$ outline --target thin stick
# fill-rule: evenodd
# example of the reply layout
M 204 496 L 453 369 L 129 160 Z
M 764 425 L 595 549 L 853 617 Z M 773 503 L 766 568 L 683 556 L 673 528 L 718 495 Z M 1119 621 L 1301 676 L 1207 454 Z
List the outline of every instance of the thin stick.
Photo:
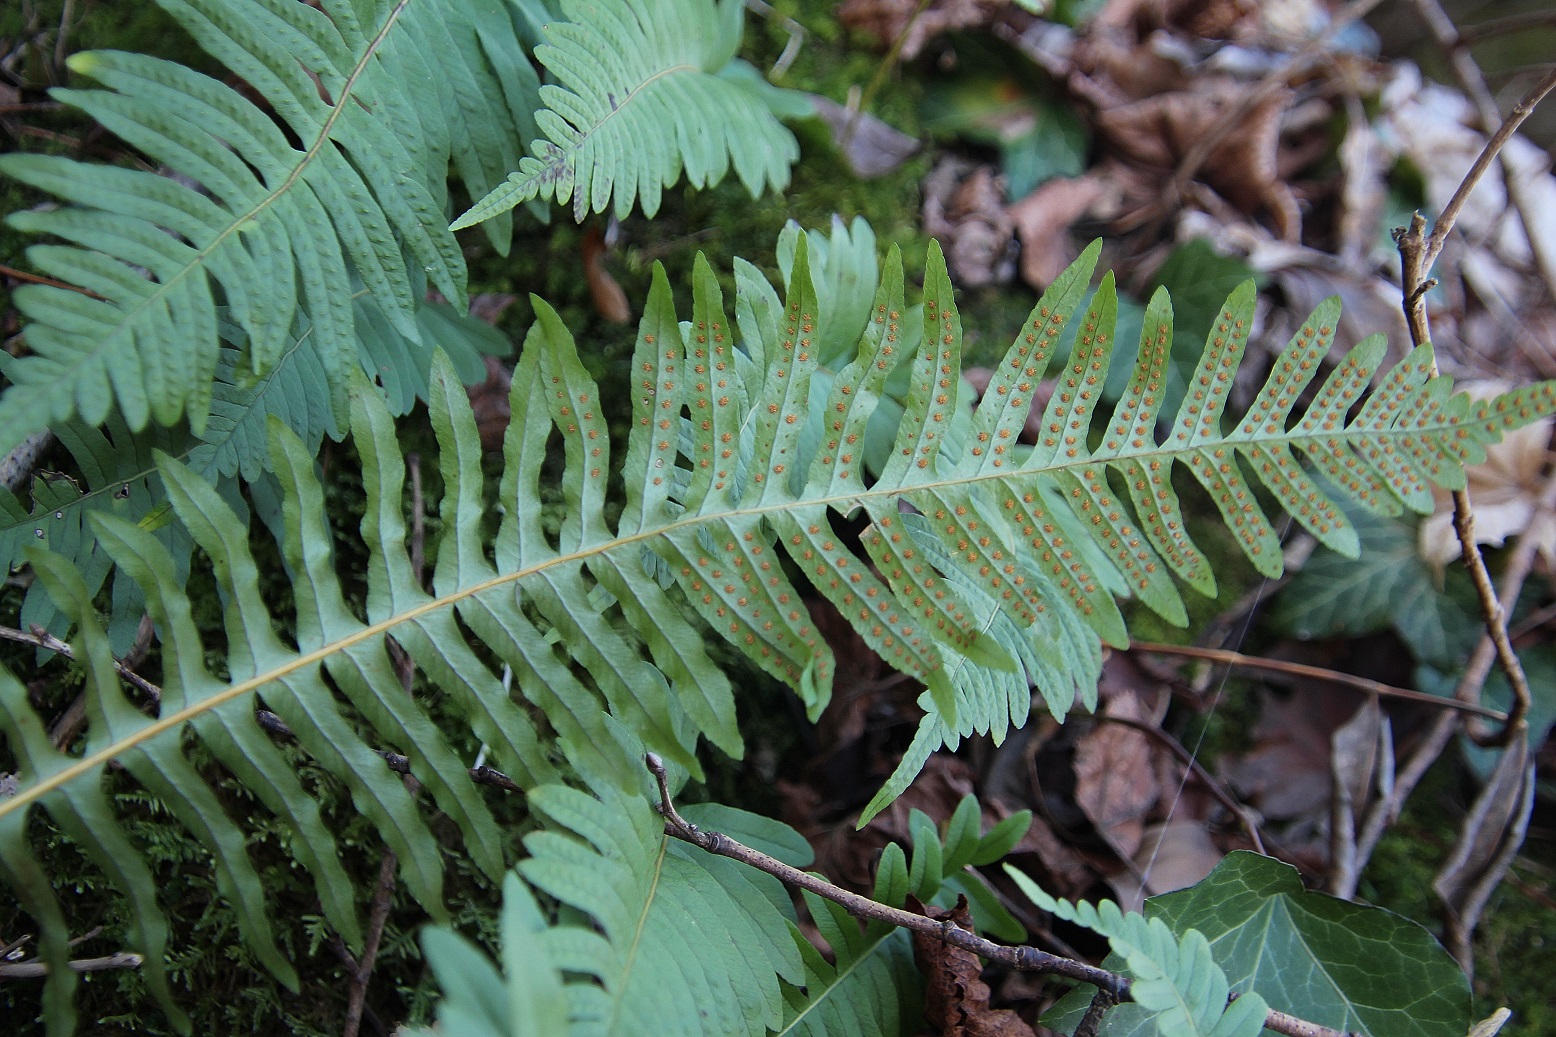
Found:
M 56 653 L 67 659 L 74 660 L 76 655 L 70 645 L 34 624 L 31 632 L 0 626 L 0 639 L 36 646 Z M 161 701 L 161 689 L 137 674 L 121 660 L 115 659 L 115 667 L 120 677 L 143 693 L 153 703 Z
M 4 264 L 0 264 L 0 275 L 25 282 L 63 289 L 79 293 L 98 300 L 105 300 L 105 297 L 87 289 L 43 276 L 29 273 Z
M 1458 725 L 1458 716 L 1445 712 L 1438 717 L 1397 775 L 1393 787 L 1369 808 L 1356 841 L 1355 875 L 1359 876 L 1386 830 L 1398 817 L 1406 800 L 1450 741 Z M 1501 600 L 1510 604 L 1516 600 L 1531 570 L 1538 548 L 1538 538 L 1526 535 L 1517 540 L 1505 567 L 1500 592 Z M 1473 652 L 1455 692 L 1455 698 L 1462 701 L 1477 696 L 1495 658 L 1495 648 L 1489 635 L 1483 635 Z M 1556 507 L 1556 475 L 1552 475 L 1542 493 L 1535 521 L 1549 521 L 1552 507 Z M 1355 881 L 1347 888 L 1332 891 L 1347 900 L 1355 895 Z
M 1472 45 L 1483 40 L 1501 35 L 1521 32 L 1530 29 L 1556 25 L 1556 11 L 1548 10 L 1508 16 L 1457 29 L 1454 43 L 1455 49 Z
M 1422 271 L 1428 270 L 1441 252 L 1446 239 L 1475 186 L 1521 124 L 1541 101 L 1556 87 L 1556 67 L 1553 67 L 1514 107 L 1489 140 L 1438 218 L 1427 244 Z M 1510 188 L 1515 178 L 1508 173 L 1506 180 Z
M 1437 220 L 1429 237 L 1425 236 L 1425 219 L 1416 212 L 1408 229 L 1394 232 L 1402 260 L 1401 283 L 1403 310 L 1413 343 L 1416 347 L 1432 339 L 1424 299 L 1431 283 L 1426 278 L 1474 187 L 1526 117 L 1556 85 L 1556 66 L 1522 99 L 1492 135 Z M 1488 738 L 1476 737 L 1477 742 L 1504 745 L 1524 732 L 1532 697 L 1528 682 L 1507 633 L 1506 618 L 1475 538 L 1473 506 L 1466 490 L 1453 491 L 1455 528 L 1465 565 L 1471 575 L 1496 654 L 1513 690 L 1513 707 L 1501 731 Z M 1445 46 L 1452 44 L 1452 24 L 1436 0 L 1417 0 L 1416 5 Z M 1454 54 L 1455 65 L 1468 88 L 1477 83 L 1485 94 L 1484 81 L 1472 59 L 1463 51 Z M 1504 161 L 1504 179 L 1511 195 L 1516 179 Z M 1556 276 L 1545 270 L 1549 288 L 1556 297 Z M 1480 690 L 1477 684 L 1464 700 L 1477 699 Z M 1526 229 L 1533 225 L 1520 206 Z M 1482 111 L 1483 121 L 1496 113 Z M 1469 685 L 1461 680 L 1460 690 L 1469 690 Z M 1434 355 L 1431 373 L 1438 374 Z
M 1131 1000 L 1129 978 L 1079 961 L 1050 954 L 1029 946 L 1013 947 L 993 943 L 966 930 L 926 916 L 891 907 L 843 889 L 818 876 L 800 870 L 718 832 L 701 829 L 685 820 L 673 805 L 664 764 L 657 754 L 648 753 L 643 760 L 657 782 L 661 801 L 656 807 L 665 819 L 665 835 L 693 844 L 708 852 L 747 864 L 775 877 L 786 884 L 804 889 L 844 907 L 857 917 L 875 919 L 933 937 L 1016 970 L 1055 975 L 1092 984 L 1122 1002 Z M 1265 1028 L 1293 1037 L 1349 1037 L 1342 1032 L 1271 1010 L 1265 1020 Z
M 1227 650 L 1146 642 L 1132 642 L 1128 650 L 1208 660 L 1227 666 L 1255 669 L 1318 680 L 1351 688 L 1369 694 L 1415 702 L 1501 721 L 1508 720 L 1507 714 L 1474 702 L 1468 702 L 1390 685 L 1355 675 L 1301 663 L 1250 656 Z
M 142 956 L 136 953 L 122 952 L 110 956 L 88 959 L 71 960 L 67 963 L 70 970 L 77 972 L 89 972 L 139 968 L 143 962 Z M 20 963 L 0 963 L 0 981 L 45 977 L 48 973 L 48 965 L 43 962 L 24 962 Z

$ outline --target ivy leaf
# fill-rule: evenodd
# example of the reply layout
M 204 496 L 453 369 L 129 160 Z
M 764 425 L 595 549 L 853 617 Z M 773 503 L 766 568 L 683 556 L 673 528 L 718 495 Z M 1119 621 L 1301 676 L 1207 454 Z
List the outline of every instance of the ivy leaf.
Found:
M 1362 550 L 1360 559 L 1349 559 L 1327 549 L 1319 549 L 1281 594 L 1271 618 L 1283 633 L 1305 640 L 1335 635 L 1360 636 L 1393 626 L 1420 660 L 1446 668 L 1456 667 L 1473 646 L 1480 629 L 1474 612 L 1473 591 L 1462 571 L 1451 570 L 1441 591 L 1428 564 L 1418 553 L 1416 535 L 1409 524 L 1351 509 L 1347 513 L 1357 531 Z
M 1145 914 L 1162 921 L 1179 937 L 1193 929 L 1202 933 L 1235 992 L 1261 994 L 1271 1007 L 1341 1031 L 1421 1037 L 1460 1037 L 1472 1023 L 1470 989 L 1456 963 L 1426 929 L 1398 914 L 1304 889 L 1296 868 L 1248 851 L 1234 851 L 1196 887 L 1148 899 Z M 1098 1037 L 1148 1037 L 1156 1031 L 1150 1015 L 1138 1005 L 1127 1002 L 1107 1012 Z M 1041 1021 L 1048 1027 L 1072 1033 L 1092 998 L 1093 988 L 1084 984 L 1061 1000 Z M 1112 955 L 1104 967 L 1117 968 L 1123 963 Z

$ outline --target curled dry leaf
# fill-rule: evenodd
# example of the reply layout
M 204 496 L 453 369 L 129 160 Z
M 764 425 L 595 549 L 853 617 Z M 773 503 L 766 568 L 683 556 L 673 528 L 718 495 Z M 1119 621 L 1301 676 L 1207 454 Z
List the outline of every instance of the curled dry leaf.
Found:
M 1216 77 L 1197 80 L 1194 89 L 1150 96 L 1098 112 L 1096 127 L 1114 151 L 1132 163 L 1171 174 L 1183 158 L 1245 95 L 1248 87 L 1232 79 Z M 1283 241 L 1300 241 L 1300 214 L 1294 194 L 1281 177 L 1278 160 L 1282 115 L 1290 103 L 1293 92 L 1281 89 L 1263 100 L 1220 137 L 1196 175 L 1247 216 L 1266 209 Z
M 1109 184 L 1100 176 L 1094 173 L 1076 178 L 1052 178 L 1007 209 L 1022 244 L 1019 269 L 1022 280 L 1040 292 L 1078 257 L 1080 251 L 1069 231 L 1070 226 L 1109 193 Z
M 953 279 L 968 290 L 1010 281 L 1015 270 L 1012 252 L 1014 225 L 1004 206 L 1004 184 L 989 165 L 969 168 L 967 163 L 950 157 L 939 164 L 924 181 L 924 233 L 941 241 Z
M 1077 802 L 1105 841 L 1125 860 L 1132 858 L 1140 847 L 1147 815 L 1157 804 L 1160 793 L 1152 758 L 1154 747 L 1147 735 L 1129 726 L 1101 722 L 1077 743 L 1074 758 Z M 1125 691 L 1108 699 L 1102 714 L 1150 724 L 1151 720 L 1134 691 Z
M 900 53 L 902 60 L 911 60 L 919 54 L 928 41 L 945 32 L 962 29 L 986 28 L 1011 9 L 1010 0 L 934 0 L 920 12 L 920 0 L 847 0 L 838 8 L 837 17 L 844 25 L 865 31 L 876 37 L 882 47 L 889 47 L 900 37 L 904 37 Z
M 609 251 L 598 225 L 591 225 L 585 233 L 581 246 L 585 277 L 595 309 L 604 320 L 614 323 L 626 323 L 632 319 L 632 310 L 623 289 L 606 268 L 604 262 L 605 254 Z
M 1529 530 L 1543 492 L 1553 421 L 1548 417 L 1505 435 L 1501 442 L 1487 448 L 1486 462 L 1467 468 L 1468 490 L 1474 507 L 1476 543 L 1500 546 L 1509 536 L 1518 536 Z M 1450 493 L 1434 488 L 1435 512 L 1419 526 L 1419 545 L 1422 556 L 1440 568 L 1461 554 L 1461 547 L 1453 526 L 1453 502 Z M 1548 564 L 1556 560 L 1556 523 L 1544 522 L 1533 532 L 1540 538 L 1539 551 Z M 1478 399 L 1508 390 L 1511 386 L 1497 382 L 1476 382 L 1461 386 Z
M 947 943 L 933 936 L 915 931 L 911 934 L 915 960 L 925 980 L 924 1018 L 932 1032 L 944 1037 L 1034 1037 L 1033 1029 L 1013 1011 L 989 1007 L 991 989 L 983 982 L 981 961 L 974 953 Z M 965 897 L 959 896 L 956 906 L 948 910 L 926 906 L 910 895 L 907 909 L 968 931 L 975 930 Z

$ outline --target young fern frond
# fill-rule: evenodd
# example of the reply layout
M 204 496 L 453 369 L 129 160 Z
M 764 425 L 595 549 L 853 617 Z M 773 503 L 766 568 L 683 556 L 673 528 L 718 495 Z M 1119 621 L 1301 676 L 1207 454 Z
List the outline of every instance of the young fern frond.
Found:
M 924 682 L 927 720 L 893 784 L 904 784 L 937 742 L 1025 721 L 1034 683 L 1057 716 L 1095 694 L 1099 640 L 1124 641 L 1114 584 L 1180 621 L 1183 607 L 1170 575 L 1211 586 L 1173 494 L 1173 466 L 1183 464 L 1203 483 L 1259 571 L 1278 572 L 1281 552 L 1243 466 L 1324 542 L 1345 550 L 1351 526 L 1296 459 L 1303 456 L 1343 493 L 1381 509 L 1424 506 L 1428 483 L 1453 485 L 1501 432 L 1556 409 L 1556 385 L 1545 383 L 1482 402 L 1453 396 L 1418 349 L 1361 400 L 1383 352 L 1375 339 L 1354 348 L 1300 413 L 1294 407 L 1333 335 L 1336 307 L 1326 304 L 1295 336 L 1248 415 L 1223 435 L 1222 411 L 1252 315 L 1252 292 L 1239 290 L 1224 312 L 1165 440 L 1155 432 L 1172 325 L 1165 296 L 1153 299 L 1134 379 L 1107 422 L 1092 428 L 1114 336 L 1111 278 L 1084 317 L 1034 446 L 1017 442 L 1033 393 L 1082 297 L 1098 252 L 1094 247 L 1042 297 L 975 410 L 959 402 L 961 328 L 939 246 L 928 257 L 921 350 L 904 356 L 906 305 L 900 257 L 888 256 L 864 334 L 822 397 L 817 350 L 821 315 L 805 236 L 798 236 L 786 300 L 741 282 L 738 336 L 711 268 L 699 259 L 684 331 L 664 272 L 656 270 L 631 364 L 632 421 L 622 460 L 615 460 L 600 393 L 557 315 L 540 300 L 513 382 L 498 533 L 488 555 L 479 439 L 466 394 L 445 356 L 432 364 L 429 406 L 444 488 L 432 590 L 416 581 L 408 556 L 401 490 L 406 470 L 380 390 L 354 377 L 350 421 L 365 487 L 366 616 L 346 606 L 311 452 L 275 419 L 269 441 L 282 504 L 281 550 L 295 589 L 295 642 L 283 643 L 260 593 L 249 528 L 202 477 L 169 457 L 156 460 L 173 512 L 211 562 L 225 604 L 226 678 L 214 677 L 165 548 L 140 526 L 106 514 L 90 519 L 108 554 L 141 588 L 161 639 L 164 697 L 153 718 L 133 711 L 94 731 L 83 756 L 57 753 L 15 678 L 0 676 L 0 722 L 22 766 L 16 793 L 0 800 L 0 824 L 41 804 L 61 826 L 134 855 L 97 789 L 105 764 L 168 751 L 187 728 L 300 837 L 294 842 L 332 925 L 351 939 L 357 922 L 317 808 L 254 717 L 254 692 L 287 723 L 302 750 L 342 782 L 400 860 L 405 887 L 436 917 L 442 913 L 439 849 L 414 803 L 374 749 L 401 751 L 439 809 L 457 824 L 478 867 L 495 878 L 508 863 L 480 794 L 424 706 L 405 695 L 385 642 L 392 636 L 444 695 L 443 701 L 522 789 L 557 783 L 559 766 L 586 776 L 593 790 L 637 789 L 641 777 L 614 747 L 618 728 L 695 775 L 699 737 L 739 755 L 733 688 L 709 656 L 697 619 L 767 672 L 795 686 L 813 716 L 828 703 L 834 659 L 809 612 L 814 594 L 828 600 L 892 666 Z M 866 428 L 898 363 L 911 365 L 902 419 L 880 472 L 866 477 Z M 36 918 L 59 914 L 26 846 L 0 854 L 0 864 Z M 127 862 L 109 873 L 131 898 L 144 949 L 156 949 L 160 916 L 145 871 Z M 562 525 L 553 535 L 541 521 L 541 483 L 556 440 L 563 444 Z M 102 652 L 77 645 L 96 698 L 113 685 Z M 222 825 L 191 797 L 198 835 L 220 860 Z M 85 617 L 82 592 L 56 578 L 65 611 Z M 520 705 L 488 665 L 492 658 L 513 669 Z M 818 397 L 822 420 L 807 441 L 808 412 Z M 226 880 L 242 895 L 237 863 Z M 608 499 L 617 473 L 624 499 Z
M 734 57 L 740 42 L 744 8 L 740 0 L 564 0 L 565 21 L 544 26 L 545 43 L 534 52 L 556 81 L 540 88 L 545 108 L 536 114 L 541 132 L 513 173 L 453 224 L 454 229 L 477 225 L 536 197 L 566 204 L 571 198 L 575 219 L 604 210 L 614 197 L 616 216 L 625 217 L 638 203 L 648 217 L 658 212 L 662 191 L 685 174 L 692 187 L 718 183 L 732 167 L 752 196 L 787 186 L 790 166 L 798 157 L 798 143 L 777 117 L 810 114 L 810 103 L 799 94 L 771 86 L 750 66 Z
M 464 259 L 447 225 L 447 172 L 451 158 L 472 193 L 483 193 L 517 162 L 538 97 L 538 80 L 502 7 L 441 0 L 271 4 L 255 0 L 164 0 L 163 5 L 203 48 L 264 96 L 269 112 L 222 83 L 173 62 L 123 52 L 82 52 L 69 59 L 72 69 L 110 89 L 54 91 L 179 178 L 43 155 L 15 154 L 0 158 L 0 171 L 71 203 L 59 209 L 12 214 L 11 225 L 71 243 L 33 246 L 28 254 L 39 270 L 96 295 L 38 284 L 17 290 L 16 305 L 28 318 L 28 354 L 5 365 L 11 386 L 0 402 L 0 453 L 34 431 L 76 416 L 99 425 L 116 403 L 131 430 L 186 419 L 197 436 L 207 428 L 219 358 L 222 318 L 241 330 L 249 375 L 263 378 L 279 364 L 300 316 L 325 377 L 335 417 L 343 426 L 350 372 L 367 363 L 347 286 L 355 274 L 390 324 L 428 356 L 415 311 L 427 278 L 463 313 L 466 304 Z M 501 220 L 488 231 L 505 249 L 509 226 Z M 511 108 L 489 103 L 504 95 Z
M 1161 918 L 1123 912 L 1113 901 L 1071 903 L 1048 895 L 1024 873 L 1006 864 L 1005 871 L 1031 901 L 1055 916 L 1106 936 L 1116 954 L 1123 958 L 1132 980 L 1130 991 L 1134 1002 L 1153 1017 L 1159 1037 L 1254 1037 L 1261 1031 L 1270 1007 L 1260 995 L 1249 990 L 1228 1004 L 1231 988 L 1204 935 L 1193 929 L 1178 938 Z
M 835 903 L 806 894 L 810 913 L 833 954 L 829 962 L 800 931 L 789 896 L 774 877 L 667 837 L 646 791 L 609 790 L 597 796 L 563 786 L 545 786 L 530 793 L 546 827 L 524 839 L 529 856 L 505 882 L 501 943 L 502 975 L 483 954 L 450 930 L 433 928 L 422 935 L 427 957 L 445 992 L 437 1015 L 446 1032 L 495 1037 L 577 1034 L 841 1035 L 871 1037 L 914 1032 L 921 982 L 908 933 L 879 920 L 863 925 Z M 888 844 L 878 869 L 873 900 L 900 907 L 909 894 L 947 906 L 968 889 L 978 889 L 980 929 L 1018 940 L 1025 932 L 966 865 L 1002 858 L 1024 833 L 1031 815 L 1015 815 L 980 836 L 978 803 L 970 796 L 962 801 L 943 838 L 924 814 L 914 810 L 912 865 L 898 844 Z M 683 809 L 685 818 L 798 867 L 812 859 L 809 845 L 788 826 L 737 810 L 705 803 Z M 548 923 L 535 894 L 564 906 Z
M 795 927 L 794 938 L 804 961 L 804 982 L 798 986 L 784 985 L 788 1006 L 779 1035 L 865 1035 L 869 1037 L 913 1032 L 922 981 L 908 933 L 880 920 L 870 920 L 863 926 L 840 905 L 805 891 L 808 912 L 833 953 L 831 962 L 821 955 Z M 1020 941 L 1025 929 L 1008 913 L 991 889 L 968 866 L 989 864 L 1004 857 L 1026 832 L 1032 815 L 1027 810 L 1006 818 L 985 833 L 979 832 L 981 811 L 974 796 L 962 799 L 942 835 L 928 816 L 916 809 L 910 811 L 911 857 L 896 843 L 887 844 L 878 864 L 871 899 L 891 907 L 902 907 L 910 893 L 926 904 L 951 907 L 960 895 L 968 899 L 977 930 L 1005 940 Z

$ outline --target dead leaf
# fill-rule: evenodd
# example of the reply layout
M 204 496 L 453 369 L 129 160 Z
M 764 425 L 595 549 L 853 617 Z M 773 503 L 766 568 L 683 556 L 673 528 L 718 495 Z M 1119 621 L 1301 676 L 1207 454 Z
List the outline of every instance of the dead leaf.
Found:
M 1463 965 L 1473 969 L 1473 960 L 1469 955 L 1470 939 L 1490 896 L 1501 881 L 1526 832 L 1534 801 L 1535 772 L 1530 763 L 1527 738 L 1519 736 L 1504 750 L 1493 773 L 1467 815 L 1452 853 L 1432 884 L 1448 911 L 1450 948 Z
M 1190 821 L 1170 821 L 1149 827 L 1143 834 L 1141 845 L 1135 856 L 1133 869 L 1111 876 L 1107 879 L 1121 908 L 1126 911 L 1140 911 L 1146 897 L 1189 887 L 1204 879 L 1225 856 L 1215 845 L 1203 824 Z
M 1126 725 L 1102 722 L 1077 743 L 1074 756 L 1076 800 L 1098 832 L 1122 859 L 1131 859 L 1139 848 L 1146 816 L 1156 806 L 1160 793 L 1153 763 L 1153 747 L 1147 735 Z M 1140 722 L 1152 722 L 1134 691 L 1125 691 L 1107 700 L 1102 714 Z
M 1068 231 L 1070 226 L 1110 192 L 1108 184 L 1094 173 L 1076 178 L 1052 178 L 1007 209 L 1021 242 L 1020 274 L 1023 281 L 1038 291 L 1046 289 L 1081 252 Z
M 982 963 L 975 954 L 927 934 L 915 931 L 911 934 L 916 963 L 925 979 L 924 1021 L 942 1037 L 1034 1037 L 1034 1031 L 1013 1011 L 989 1008 L 990 988 L 982 981 Z M 971 932 L 974 928 L 965 897 L 959 896 L 954 908 L 942 909 L 924 905 L 910 895 L 907 909 L 936 920 L 947 921 L 958 928 Z
M 585 232 L 581 245 L 585 277 L 595 309 L 604 320 L 614 323 L 626 323 L 632 319 L 632 310 L 623 289 L 605 267 L 604 256 L 609 251 L 604 241 L 604 237 L 598 225 L 592 223 Z
M 946 32 L 961 29 L 987 28 L 1012 8 L 1007 0 L 935 0 L 920 12 L 920 0 L 847 0 L 836 11 L 841 24 L 873 34 L 883 48 L 889 47 L 900 37 L 904 37 L 900 52 L 901 60 L 911 60 L 918 55 L 928 41 Z
M 956 158 L 943 159 L 924 181 L 923 221 L 925 233 L 941 241 L 953 281 L 963 288 L 978 288 L 1011 281 L 1015 267 L 1012 255 L 1014 225 L 1004 206 L 1004 182 L 989 165 L 972 166 Z
M 1222 760 L 1220 771 L 1240 798 L 1255 803 L 1267 819 L 1287 820 L 1305 817 L 1327 818 L 1331 783 L 1329 764 L 1332 733 L 1354 714 L 1355 698 L 1320 685 L 1296 682 L 1289 697 L 1265 691 L 1260 693 L 1261 717 L 1254 730 L 1255 746 L 1250 752 Z
M 484 451 L 495 452 L 502 450 L 504 437 L 511 418 L 510 395 L 512 376 L 511 369 L 498 358 L 488 356 L 484 358 L 487 376 L 483 382 L 469 387 L 468 392 Z
M 1466 468 L 1469 496 L 1474 505 L 1476 543 L 1500 546 L 1509 537 L 1524 534 L 1537 514 L 1554 421 L 1547 417 L 1504 435 L 1502 441 L 1487 448 L 1485 462 Z M 1440 568 L 1461 554 L 1460 543 L 1453 527 L 1452 495 L 1434 486 L 1435 512 L 1419 526 L 1420 555 Z M 1556 523 L 1544 522 L 1535 533 L 1539 538 L 1539 551 L 1548 564 L 1556 559 Z M 1477 400 L 1507 391 L 1511 386 L 1497 382 L 1474 382 L 1461 385 Z
M 818 115 L 831 127 L 833 142 L 840 150 L 850 169 L 860 178 L 869 179 L 883 175 L 895 169 L 922 148 L 922 141 L 894 128 L 867 112 L 854 112 L 821 95 L 811 94 L 810 98 Z
M 1246 94 L 1247 86 L 1227 77 L 1203 77 L 1189 90 L 1151 96 L 1099 111 L 1095 125 L 1114 151 L 1134 163 L 1170 174 L 1187 154 Z M 1278 173 L 1281 117 L 1294 95 L 1290 90 L 1279 90 L 1267 97 L 1222 135 L 1195 175 L 1248 216 L 1267 209 L 1283 241 L 1300 241 L 1300 214 L 1294 194 Z

